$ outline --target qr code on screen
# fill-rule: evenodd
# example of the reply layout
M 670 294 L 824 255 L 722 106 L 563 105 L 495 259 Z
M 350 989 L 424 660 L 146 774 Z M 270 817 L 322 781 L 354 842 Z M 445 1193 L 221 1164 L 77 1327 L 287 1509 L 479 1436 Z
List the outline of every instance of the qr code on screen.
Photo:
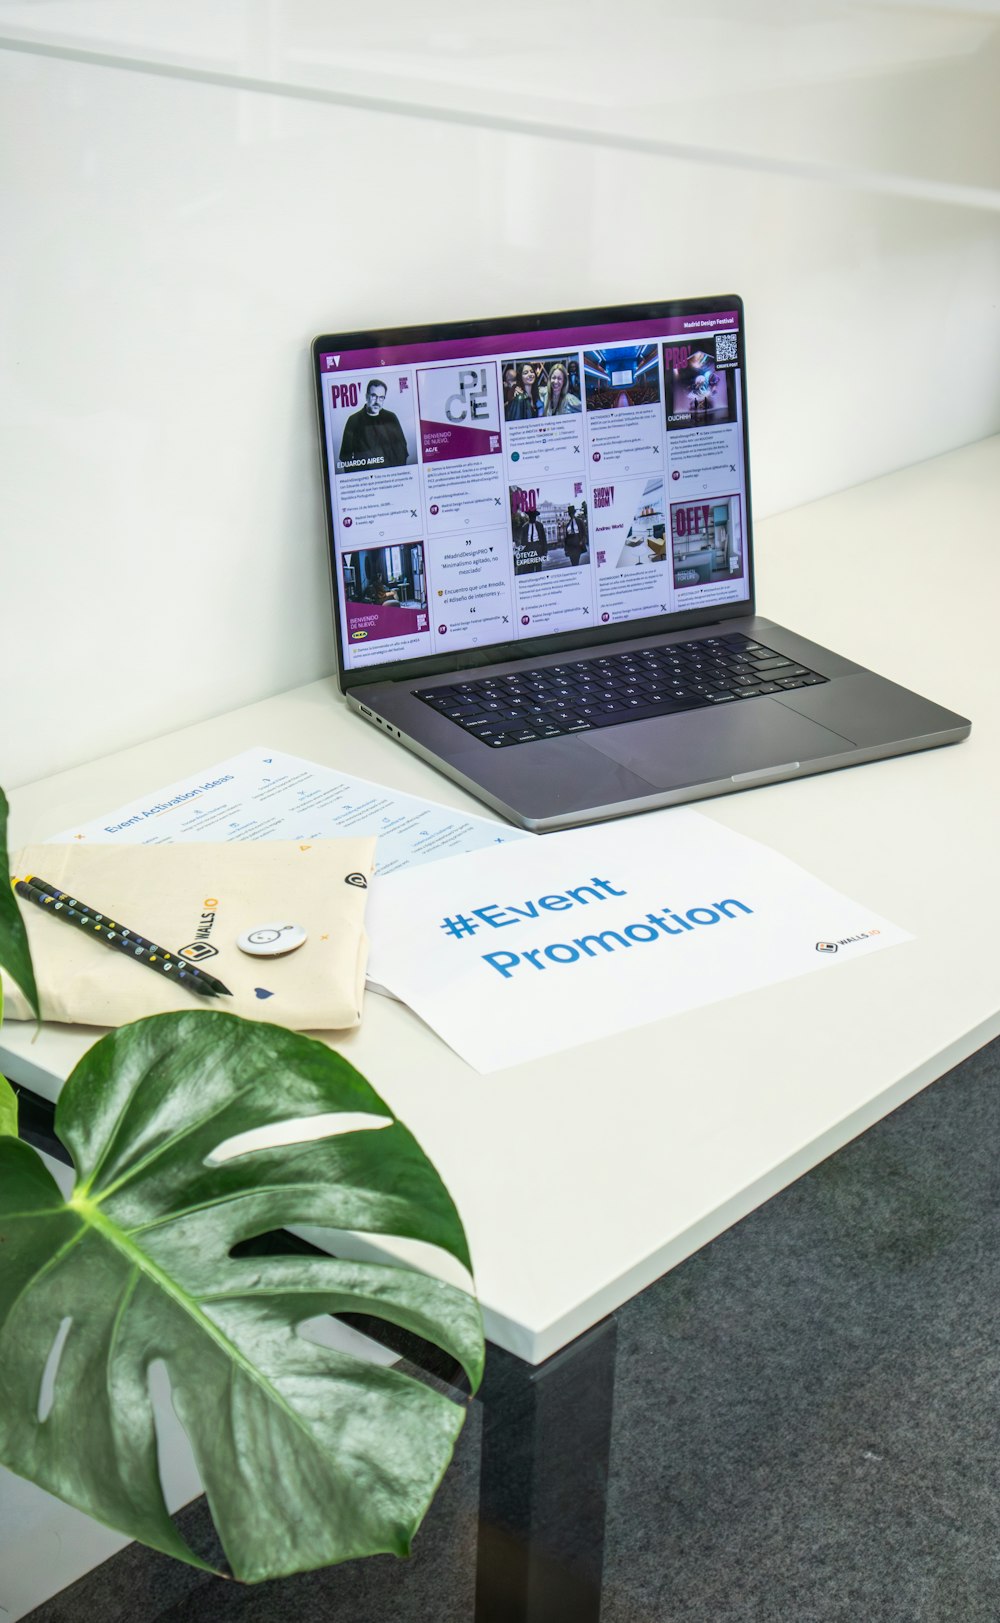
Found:
M 738 337 L 736 333 L 725 333 L 717 335 L 716 342 L 716 361 L 719 363 L 738 360 Z

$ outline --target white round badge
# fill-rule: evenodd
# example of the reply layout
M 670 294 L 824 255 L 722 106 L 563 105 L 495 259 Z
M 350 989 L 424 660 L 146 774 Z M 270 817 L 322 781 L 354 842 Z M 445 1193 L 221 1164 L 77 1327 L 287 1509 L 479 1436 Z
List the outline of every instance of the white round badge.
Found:
M 258 926 L 238 937 L 236 943 L 240 951 L 254 957 L 271 958 L 283 955 L 299 948 L 307 939 L 307 933 L 300 925 L 275 923 Z

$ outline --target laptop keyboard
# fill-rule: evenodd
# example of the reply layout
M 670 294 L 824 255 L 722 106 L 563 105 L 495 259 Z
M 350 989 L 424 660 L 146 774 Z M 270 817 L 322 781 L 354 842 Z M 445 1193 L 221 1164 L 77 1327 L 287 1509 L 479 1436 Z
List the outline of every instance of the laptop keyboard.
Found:
M 414 691 L 414 695 L 492 748 L 507 747 L 572 733 L 781 693 L 828 680 L 771 648 L 738 634 L 589 659 Z

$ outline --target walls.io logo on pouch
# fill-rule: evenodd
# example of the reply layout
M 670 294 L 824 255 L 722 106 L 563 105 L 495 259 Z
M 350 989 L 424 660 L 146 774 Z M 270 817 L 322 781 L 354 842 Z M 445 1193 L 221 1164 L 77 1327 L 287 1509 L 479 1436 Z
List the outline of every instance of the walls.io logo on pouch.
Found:
M 179 949 L 177 956 L 195 964 L 218 954 L 218 949 L 211 944 L 208 939 L 215 921 L 219 901 L 215 898 L 205 898 L 199 924 L 196 929 L 194 941 Z

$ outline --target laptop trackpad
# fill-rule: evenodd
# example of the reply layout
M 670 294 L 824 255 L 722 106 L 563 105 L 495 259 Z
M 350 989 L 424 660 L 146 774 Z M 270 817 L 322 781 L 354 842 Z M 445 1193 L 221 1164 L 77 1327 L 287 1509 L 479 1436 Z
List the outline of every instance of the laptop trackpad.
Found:
M 653 718 L 586 734 L 590 745 L 662 789 L 722 781 L 742 773 L 814 761 L 850 751 L 854 748 L 850 740 L 774 702 L 747 701 L 663 718 Z

